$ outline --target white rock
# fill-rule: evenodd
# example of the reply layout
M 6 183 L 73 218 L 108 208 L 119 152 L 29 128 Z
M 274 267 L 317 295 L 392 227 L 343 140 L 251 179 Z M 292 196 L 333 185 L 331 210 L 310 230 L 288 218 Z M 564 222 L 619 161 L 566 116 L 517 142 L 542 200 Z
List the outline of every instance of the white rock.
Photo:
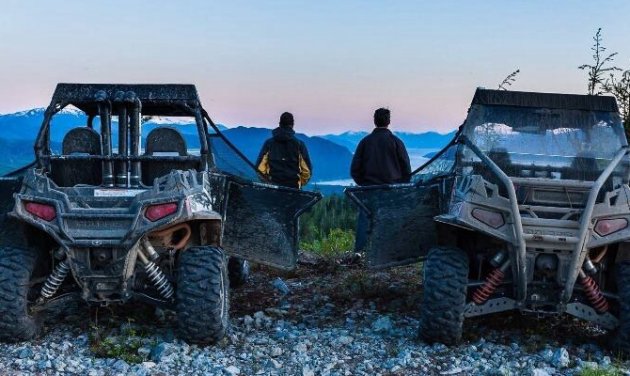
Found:
M 555 351 L 551 360 L 551 363 L 554 367 L 559 368 L 565 368 L 569 366 L 570 360 L 568 352 L 564 347 L 562 347 Z
M 149 369 L 150 369 L 156 366 L 156 363 L 154 362 L 142 362 L 141 364 L 145 367 Z
M 347 345 L 353 342 L 353 337 L 349 336 L 341 336 L 337 339 L 337 343 L 341 344 L 342 345 Z
M 372 329 L 377 332 L 388 332 L 392 330 L 393 326 L 392 322 L 390 318 L 386 316 L 380 316 L 372 325 Z
M 282 355 L 283 354 L 283 350 L 279 347 L 273 347 L 270 352 L 270 356 L 273 357 L 277 357 Z
M 313 370 L 308 366 L 303 366 L 302 371 L 302 376 L 314 376 L 315 374 Z
M 453 375 L 458 374 L 463 372 L 463 371 L 460 367 L 456 367 L 449 370 L 441 372 L 440 375 Z
M 235 375 L 239 375 L 241 371 L 240 370 L 238 367 L 231 365 L 233 366 L 231 366 L 224 368 L 224 371 L 230 375 L 235 376 Z
M 251 327 L 254 322 L 254 319 L 249 315 L 245 315 L 243 318 L 243 322 L 246 327 Z
M 536 368 L 532 370 L 531 376 L 552 376 L 545 370 L 540 368 Z

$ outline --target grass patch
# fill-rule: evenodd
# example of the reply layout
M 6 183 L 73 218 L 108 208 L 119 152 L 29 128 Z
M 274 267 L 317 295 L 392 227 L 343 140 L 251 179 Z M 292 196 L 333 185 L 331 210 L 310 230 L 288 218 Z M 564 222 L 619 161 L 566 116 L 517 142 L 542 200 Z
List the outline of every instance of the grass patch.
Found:
M 102 327 L 95 323 L 90 326 L 90 331 L 88 337 L 90 351 L 98 358 L 112 358 L 121 359 L 130 364 L 136 364 L 147 360 L 147 356 L 141 356 L 137 350 L 144 346 L 151 348 L 156 344 L 154 343 L 147 344 L 145 338 L 145 333 L 141 332 L 133 326 L 132 320 L 128 320 L 127 324 L 123 325 L 118 329 L 107 327 Z
M 327 235 L 325 235 L 318 239 L 314 239 L 310 241 L 300 243 L 300 249 L 327 257 L 335 257 L 351 251 L 354 249 L 355 235 L 353 230 L 345 230 L 337 228 L 329 231 Z
M 602 368 L 592 368 L 588 367 L 581 370 L 578 374 L 578 376 L 621 376 L 623 373 L 618 369 L 614 367 Z

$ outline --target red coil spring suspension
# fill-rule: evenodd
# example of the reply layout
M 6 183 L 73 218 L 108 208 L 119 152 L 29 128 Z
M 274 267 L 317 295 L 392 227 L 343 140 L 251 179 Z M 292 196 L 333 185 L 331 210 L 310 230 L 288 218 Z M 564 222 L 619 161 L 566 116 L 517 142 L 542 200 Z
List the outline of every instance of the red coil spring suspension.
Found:
M 479 287 L 473 294 L 472 298 L 473 302 L 479 305 L 483 304 L 494 292 L 498 286 L 502 281 L 505 275 L 501 268 L 497 268 L 488 274 L 484 284 Z
M 580 282 L 582 285 L 586 296 L 595 310 L 599 313 L 604 313 L 608 311 L 609 307 L 608 303 L 606 299 L 602 294 L 596 282 L 589 276 L 584 274 L 580 276 Z

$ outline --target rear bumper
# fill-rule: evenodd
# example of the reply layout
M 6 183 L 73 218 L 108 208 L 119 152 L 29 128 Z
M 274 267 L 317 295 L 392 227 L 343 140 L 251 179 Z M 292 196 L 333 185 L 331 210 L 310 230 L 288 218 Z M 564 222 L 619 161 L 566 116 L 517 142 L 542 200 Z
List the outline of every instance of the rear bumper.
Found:
M 499 297 L 486 301 L 483 305 L 478 305 L 473 302 L 467 303 L 464 313 L 464 317 L 468 318 L 495 313 L 517 310 L 523 313 L 529 313 L 539 315 L 558 315 L 566 313 L 578 318 L 594 323 L 606 329 L 615 329 L 619 324 L 618 318 L 609 312 L 599 314 L 592 307 L 580 302 L 572 302 L 565 305 L 558 304 L 550 309 L 548 305 L 545 309 L 536 308 L 526 305 L 520 307 L 516 300 L 505 297 Z
M 65 249 L 96 247 L 130 249 L 144 235 L 183 222 L 194 220 L 222 220 L 223 202 L 222 204 L 224 178 L 218 177 L 212 185 L 205 179 L 198 180 L 196 172 L 178 172 L 165 176 L 163 185 L 144 190 L 138 190 L 135 195 L 125 196 L 104 196 L 97 193 L 103 190 L 98 187 L 85 187 L 63 188 L 56 187 L 47 177 L 32 171 L 25 177 L 21 193 L 15 195 L 15 207 L 9 215 L 44 231 L 52 237 Z M 143 214 L 148 206 L 166 203 L 177 203 L 177 211 L 155 221 L 148 220 Z M 49 221 L 37 217 L 25 210 L 24 202 L 37 202 L 55 207 L 56 217 Z

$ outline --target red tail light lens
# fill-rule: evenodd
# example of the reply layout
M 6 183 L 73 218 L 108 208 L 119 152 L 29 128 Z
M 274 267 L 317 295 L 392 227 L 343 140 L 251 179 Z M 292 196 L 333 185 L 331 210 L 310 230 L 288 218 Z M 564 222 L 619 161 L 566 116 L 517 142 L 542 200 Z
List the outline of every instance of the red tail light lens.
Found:
M 56 218 L 56 212 L 55 207 L 51 205 L 38 203 L 34 202 L 24 202 L 24 209 L 29 213 L 39 218 L 49 222 Z
M 474 208 L 471 213 L 474 218 L 487 225 L 495 229 L 500 227 L 505 224 L 502 214 L 497 212 L 476 208 Z
M 628 221 L 623 218 L 618 218 L 614 219 L 602 219 L 598 221 L 594 229 L 597 234 L 601 236 L 605 236 L 616 232 L 624 229 L 628 227 Z
M 163 204 L 152 205 L 148 207 L 145 212 L 145 217 L 150 221 L 154 222 L 165 217 L 173 214 L 177 211 L 178 207 L 178 203 L 167 203 Z

